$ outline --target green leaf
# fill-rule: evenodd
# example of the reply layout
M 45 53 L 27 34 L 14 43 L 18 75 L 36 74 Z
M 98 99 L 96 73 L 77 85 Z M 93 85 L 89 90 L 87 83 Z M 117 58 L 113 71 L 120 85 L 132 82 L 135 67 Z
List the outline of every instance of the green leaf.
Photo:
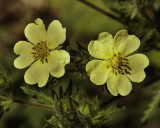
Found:
M 68 84 L 68 88 L 66 90 L 65 95 L 67 95 L 71 96 L 73 92 L 73 84 L 72 79 L 70 79 Z
M 65 92 L 69 85 L 70 79 L 70 78 L 66 73 L 66 75 L 62 77 L 59 83 L 63 90 L 63 94 Z
M 92 103 L 93 106 L 93 108 L 96 112 L 99 108 L 99 103 L 97 95 L 93 100 L 93 105 Z
M 135 10 L 134 8 L 130 17 L 131 20 L 136 16 L 138 12 L 137 8 L 135 8 Z
M 149 59 L 150 61 L 150 65 L 151 63 L 154 67 L 159 68 L 160 66 L 160 51 L 155 49 L 151 50 L 150 51 L 146 53 L 146 55 Z
M 69 98 L 70 97 L 66 96 L 62 98 L 60 102 L 63 108 L 63 111 L 66 112 L 70 110 L 71 110 L 71 106 L 70 103 Z
M 89 116 L 91 112 L 91 105 L 87 102 L 85 102 L 81 104 L 80 105 L 78 109 L 82 115 L 88 116 L 87 115 Z
M 11 86 L 10 81 L 11 83 L 11 79 L 10 76 L 9 78 L 5 69 L 1 64 L 0 66 L 0 118 L 1 118 L 4 112 L 8 110 L 12 102 L 12 95 Z
M 130 17 L 131 21 L 134 17 L 135 19 L 135 17 L 138 13 L 138 11 L 137 6 L 135 1 L 131 2 L 130 1 L 128 2 L 121 2 L 121 9 L 120 7 L 121 12 L 124 12 L 126 16 L 126 17 Z
M 69 124 L 69 122 L 63 118 L 63 119 L 56 116 L 52 116 L 48 121 L 47 119 L 48 126 L 47 124 L 45 128 L 68 128 Z
M 48 96 L 42 92 L 40 92 L 37 90 L 33 88 L 27 87 L 21 87 L 21 88 L 24 92 L 25 93 L 31 96 L 37 97 L 36 98 L 37 100 L 42 103 L 50 105 L 53 105 L 54 102 L 53 102 L 52 98 Z
M 10 91 L 10 83 L 11 79 L 7 74 L 7 73 L 5 69 L 1 64 L 0 67 L 0 91 L 5 91 L 3 90 L 7 91 L 5 90 Z M 7 93 L 9 93 L 8 91 Z
M 159 106 L 160 100 L 160 92 L 159 90 L 156 96 L 155 96 L 151 102 L 150 104 L 149 102 L 148 108 L 149 109 L 145 110 L 144 115 L 141 120 L 143 122 L 147 121 L 153 118 L 156 113 Z
M 1 86 L 4 82 L 4 80 L 2 76 L 0 74 L 0 84 Z
M 67 75 L 67 72 L 63 77 L 56 81 L 52 87 L 51 85 L 51 88 L 53 95 L 56 95 L 58 99 L 61 99 L 66 92 L 67 88 L 68 89 L 70 85 L 70 80 L 71 80 L 69 75 Z
M 92 119 L 93 124 L 104 124 L 108 122 L 110 119 L 111 121 L 111 116 L 116 113 L 120 112 L 127 109 L 126 108 L 125 106 L 120 107 L 114 106 L 116 105 L 112 105 L 107 108 L 99 111 L 98 111 Z
M 103 0 L 104 3 L 107 7 L 112 9 L 113 10 L 117 9 L 117 11 L 119 7 L 120 8 L 121 7 L 119 1 L 115 0 Z
M 150 38 L 151 40 L 151 38 L 153 35 L 155 31 L 155 29 L 150 29 L 144 36 L 141 42 L 144 43 L 148 41 Z
M 3 116 L 4 112 L 8 110 L 12 102 L 12 97 L 11 96 L 9 97 L 10 96 L 7 97 L 0 95 L 0 118 Z
M 6 101 L 2 101 L 0 104 L 0 106 L 2 106 L 3 111 L 4 111 L 8 110 L 12 102 L 12 99 L 11 98 Z

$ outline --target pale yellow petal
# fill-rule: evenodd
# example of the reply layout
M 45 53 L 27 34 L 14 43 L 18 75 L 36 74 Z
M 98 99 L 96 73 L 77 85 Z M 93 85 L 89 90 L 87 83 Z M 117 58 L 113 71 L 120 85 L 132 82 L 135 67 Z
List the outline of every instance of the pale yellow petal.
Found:
M 91 41 L 88 46 L 88 50 L 91 56 L 95 57 L 96 58 L 103 59 L 107 59 L 111 57 L 113 53 L 113 39 L 112 35 L 106 32 L 103 32 L 99 34 L 98 40 Z
M 134 82 L 139 82 L 143 81 L 146 75 L 145 74 L 144 70 L 149 64 L 149 59 L 143 54 L 136 54 L 128 57 L 127 58 L 129 62 L 129 66 L 131 69 L 131 75 L 129 74 L 127 74 L 128 78 Z
M 49 57 L 48 58 L 48 65 L 49 71 L 51 75 L 58 78 L 63 76 L 65 72 L 65 65 L 69 63 L 70 61 L 70 56 L 68 52 L 64 50 L 55 50 L 51 52 Z
M 107 85 L 108 89 L 113 96 L 117 96 L 118 94 L 118 93 L 123 96 L 124 96 L 128 95 L 131 91 L 132 90 L 132 86 L 130 80 L 124 75 L 117 75 L 116 77 L 116 75 L 112 73 L 112 75 L 111 73 L 107 82 Z
M 50 49 L 54 49 L 55 48 L 59 45 L 63 43 L 64 43 L 64 42 L 66 39 L 66 29 L 62 27 L 62 24 L 57 20 L 53 20 L 55 21 L 51 22 L 48 28 L 47 33 L 47 40 L 48 46 Z
M 14 47 L 14 52 L 19 55 L 21 55 L 15 59 L 14 62 L 14 66 L 19 69 L 22 69 L 30 65 L 34 60 L 33 55 L 31 54 L 33 46 L 31 43 L 24 41 L 20 41 L 16 43 Z
M 91 60 L 93 61 L 89 61 L 86 66 L 86 70 L 88 74 L 90 77 L 90 79 L 93 83 L 97 85 L 101 85 L 105 84 L 107 80 L 110 73 L 110 71 L 107 67 L 108 63 L 107 61 L 99 60 Z
M 38 18 L 38 19 L 35 20 L 35 23 L 31 23 L 27 25 L 24 31 L 25 35 L 28 40 L 34 44 L 36 44 L 40 42 L 41 41 L 46 41 L 46 33 L 47 33 L 45 29 L 45 25 L 44 25 L 42 20 Z
M 126 56 L 132 53 L 138 49 L 140 45 L 140 41 L 138 37 L 137 39 L 137 37 L 133 35 L 129 35 L 127 30 L 119 30 L 121 31 L 117 32 L 114 38 L 114 50 L 116 53 L 119 52 L 123 54 L 125 56 Z
M 35 61 L 37 62 L 34 62 L 31 66 L 25 73 L 24 78 L 26 83 L 30 84 L 34 84 L 38 83 L 39 88 L 40 87 L 44 87 L 42 86 L 46 85 L 47 81 L 48 81 L 49 73 L 48 68 L 48 64 L 46 62 L 42 64 L 40 61 Z

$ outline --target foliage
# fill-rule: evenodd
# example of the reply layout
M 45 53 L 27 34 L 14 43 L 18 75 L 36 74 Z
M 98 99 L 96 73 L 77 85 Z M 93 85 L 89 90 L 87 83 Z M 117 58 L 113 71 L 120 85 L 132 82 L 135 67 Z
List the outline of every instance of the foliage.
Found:
M 60 116 L 54 115 L 49 119 L 45 121 L 47 121 L 48 125 L 45 125 L 46 128 L 51 127 L 51 128 L 54 127 L 60 128 L 75 127 L 79 128 L 84 127 L 100 127 L 107 123 L 108 123 L 109 120 L 111 120 L 111 116 L 114 114 L 126 109 L 124 107 L 120 108 L 119 108 L 116 106 L 112 106 L 112 105 L 106 108 L 99 108 L 99 106 L 98 97 L 94 97 L 92 100 L 88 98 L 86 94 L 85 93 L 80 91 L 76 96 L 72 95 L 70 98 L 68 95 L 61 98 L 61 99 L 58 103 L 59 108 L 61 108 L 61 114 Z
M 45 94 L 45 93 L 41 91 L 41 92 L 33 88 L 29 87 L 21 87 L 24 92 L 28 95 L 32 96 L 35 99 L 40 103 L 46 104 L 54 107 L 56 108 L 52 111 L 53 115 L 49 118 L 51 119 L 46 119 L 46 123 L 43 128 L 54 127 L 60 128 L 77 127 L 100 127 L 104 125 L 110 121 L 113 114 L 115 114 L 123 110 L 125 110 L 125 107 L 118 107 L 115 105 L 111 105 L 107 107 L 103 108 L 100 108 L 99 104 L 98 97 L 89 98 L 85 92 L 80 90 L 76 87 L 76 93 L 75 93 L 73 88 L 77 86 L 73 85 L 72 79 L 62 78 L 64 79 L 56 80 L 57 81 L 56 83 L 54 79 L 54 85 L 50 86 L 52 89 L 52 95 L 53 99 Z M 64 84 L 69 83 L 66 85 Z
M 5 110 L 6 111 L 9 109 L 10 105 L 12 102 L 12 96 L 10 82 L 11 79 L 10 78 L 7 74 L 4 68 L 4 66 L 3 68 L 0 64 L 0 118 L 3 114 Z
M 40 103 L 49 104 L 47 105 L 52 105 L 53 103 L 53 102 L 52 98 L 46 95 L 42 92 L 40 92 L 37 90 L 33 88 L 29 87 L 21 87 L 21 88 L 24 92 L 25 93 L 28 95 L 32 96 L 33 97 L 39 101 Z
M 116 106 L 112 105 L 114 106 L 110 106 L 107 108 L 98 112 L 94 117 L 92 120 L 94 124 L 104 124 L 108 122 L 110 120 L 112 120 L 112 118 L 111 118 L 113 114 L 117 113 L 121 111 L 126 110 L 125 106 L 121 106 L 121 107 Z
M 13 104 L 13 108 L 10 104 L 17 103 L 30 105 L 34 107 L 41 107 L 36 113 L 41 113 L 41 108 L 46 110 L 50 114 L 44 115 L 43 120 L 38 120 L 38 128 L 43 125 L 43 128 L 95 128 L 112 127 L 114 128 L 133 127 L 154 127 L 153 123 L 149 124 L 155 117 L 158 121 L 155 123 L 159 124 L 159 115 L 160 93 L 159 89 L 154 90 L 154 96 L 151 101 L 147 101 L 148 105 L 146 105 L 146 99 L 152 96 L 152 89 L 146 88 L 156 84 L 157 89 L 160 85 L 157 81 L 160 79 L 160 39 L 160 0 L 102 0 L 98 1 L 86 0 L 68 0 L 64 1 L 54 0 L 48 2 L 46 1 L 39 1 L 39 4 L 32 4 L 35 2 L 23 1 L 22 3 L 27 3 L 25 7 L 20 5 L 18 0 L 15 2 L 8 0 L 4 7 L 1 7 L 5 1 L 0 2 L 0 7 L 6 11 L 1 11 L 2 14 L 0 18 L 0 57 L 2 63 L 8 71 L 8 74 L 1 64 L 0 67 L 0 119 L 1 117 L 0 127 L 9 128 L 8 124 L 13 124 L 9 122 L 19 123 L 19 127 L 28 127 L 26 119 L 30 118 L 34 123 L 34 119 L 38 114 L 33 115 L 32 111 L 26 110 L 27 116 L 19 110 L 28 108 L 21 105 Z M 86 63 L 93 59 L 88 53 L 87 46 L 90 40 L 95 40 L 99 32 L 108 32 L 113 35 L 122 28 L 128 30 L 129 34 L 135 35 L 142 41 L 138 52 L 140 52 L 148 56 L 151 65 L 145 70 L 146 74 L 146 78 L 142 84 L 133 83 L 133 90 L 130 95 L 123 97 L 119 96 L 115 97 L 111 96 L 107 89 L 102 85 L 101 87 L 94 85 L 90 82 L 85 69 Z M 47 23 L 54 19 L 60 20 L 67 31 L 67 39 L 64 44 L 55 49 L 65 49 L 70 54 L 71 60 L 70 64 L 65 66 L 65 75 L 60 78 L 56 78 L 50 77 L 45 87 L 40 88 L 35 85 L 32 86 L 24 85 L 24 81 L 21 72 L 15 71 L 12 60 L 16 57 L 13 54 L 13 42 L 15 42 L 23 37 L 23 31 L 24 27 L 28 22 L 33 21 L 33 17 L 41 17 Z M 10 113 L 11 107 L 13 111 L 18 111 L 15 115 L 21 119 L 16 118 Z M 25 115 L 25 119 L 17 114 L 18 112 Z M 104 91 L 100 90 L 102 86 L 106 89 Z M 23 8 L 23 11 L 19 11 L 18 8 Z M 17 11 L 23 13 L 18 15 Z M 147 94 L 145 94 L 145 89 L 147 90 Z M 7 126 L 1 126 L 3 123 Z M 8 8 L 8 12 L 4 9 Z M 120 103 L 122 106 L 116 105 Z M 24 125 L 20 125 L 24 121 Z M 85 4 L 86 5 L 80 4 L 80 2 Z M 8 111 L 5 116 L 5 111 Z M 4 49 L 4 56 L 2 53 Z M 143 113 L 141 121 L 140 118 Z M 9 77 L 12 76 L 13 80 Z
M 154 96 L 153 100 L 149 103 L 148 108 L 145 110 L 143 118 L 141 120 L 142 122 L 146 122 L 147 121 L 153 119 L 153 118 L 155 115 L 159 107 L 160 101 L 160 91 L 158 91 L 158 93 Z

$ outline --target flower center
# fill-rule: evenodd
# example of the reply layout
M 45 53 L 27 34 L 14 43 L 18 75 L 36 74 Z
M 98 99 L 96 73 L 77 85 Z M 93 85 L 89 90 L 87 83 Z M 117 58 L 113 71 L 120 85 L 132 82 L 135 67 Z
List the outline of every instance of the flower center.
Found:
M 48 47 L 46 42 L 40 41 L 42 42 L 35 44 L 37 45 L 33 45 L 35 46 L 31 49 L 33 49 L 32 55 L 33 53 L 33 57 L 36 61 L 39 60 L 43 63 L 44 63 L 44 61 L 48 62 L 47 58 L 50 54 L 51 51 Z
M 130 73 L 131 69 L 129 66 L 129 63 L 127 58 L 122 56 L 121 53 L 117 52 L 119 53 L 117 54 L 114 53 L 112 57 L 108 60 L 110 60 L 110 66 L 107 66 L 107 68 L 111 67 L 112 69 L 112 71 L 115 75 L 120 74 L 124 75 L 125 73 L 128 74 L 132 74 Z

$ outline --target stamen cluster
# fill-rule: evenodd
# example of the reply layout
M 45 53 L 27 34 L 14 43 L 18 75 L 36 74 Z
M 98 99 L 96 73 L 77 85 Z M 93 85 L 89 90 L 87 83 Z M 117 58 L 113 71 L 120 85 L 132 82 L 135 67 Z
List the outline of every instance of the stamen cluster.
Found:
M 115 75 L 120 74 L 124 75 L 125 74 L 132 74 L 130 73 L 131 69 L 129 66 L 129 63 L 127 58 L 123 56 L 122 56 L 120 52 L 117 53 L 119 54 L 115 54 L 115 52 L 112 57 L 108 60 L 110 60 L 110 66 L 107 66 L 107 68 L 111 67 L 112 69 L 112 71 Z
M 47 58 L 50 54 L 51 51 L 48 47 L 46 42 L 42 41 L 39 43 L 38 43 L 35 45 L 34 46 L 32 49 L 35 51 L 33 53 L 32 51 L 33 57 L 36 61 L 39 60 L 43 63 L 44 63 L 44 61 L 48 62 Z

